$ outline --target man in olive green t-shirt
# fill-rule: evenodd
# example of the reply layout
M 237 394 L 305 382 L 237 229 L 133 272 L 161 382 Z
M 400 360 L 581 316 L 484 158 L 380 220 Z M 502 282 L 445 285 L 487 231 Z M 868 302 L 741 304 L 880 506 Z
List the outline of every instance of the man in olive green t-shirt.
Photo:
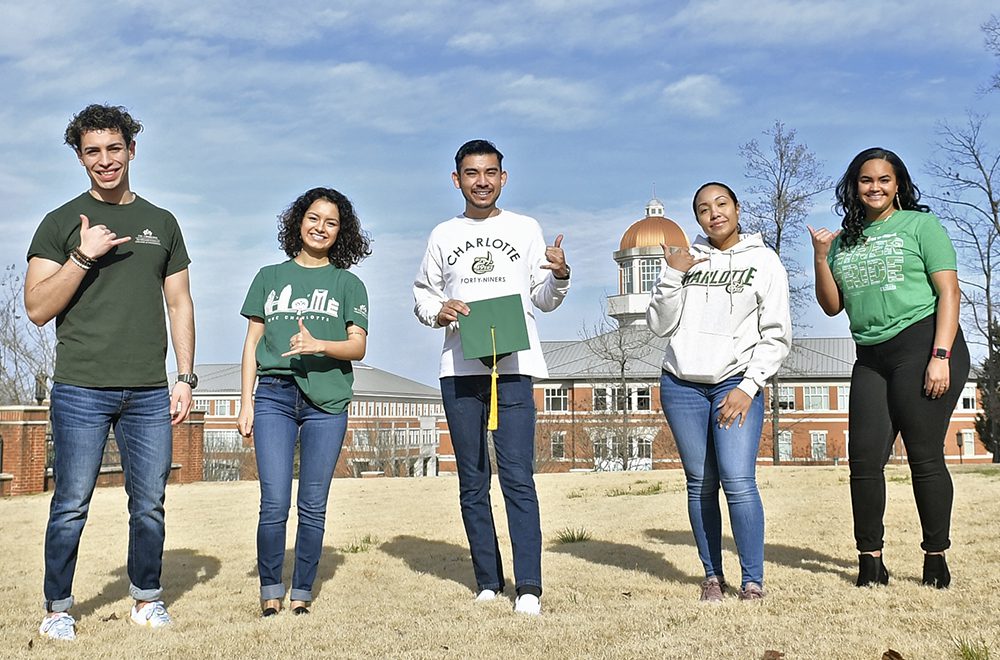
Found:
M 69 613 L 78 548 L 111 425 L 120 451 L 130 514 L 127 569 L 133 605 L 131 621 L 149 627 L 161 627 L 172 622 L 161 599 L 165 488 L 171 465 L 172 427 L 187 419 L 197 378 L 193 372 L 195 330 L 187 267 L 190 262 L 178 224 L 170 212 L 156 207 L 130 190 L 129 171 L 141 125 L 121 107 L 90 105 L 74 117 L 66 130 L 65 142 L 73 148 L 90 181 L 89 190 L 45 216 L 28 249 L 25 304 L 30 320 L 40 326 L 55 318 L 57 345 L 51 402 L 55 486 L 45 538 L 44 605 L 47 611 L 38 632 L 53 639 L 75 640 L 75 621 Z M 177 363 L 178 382 L 169 390 L 165 368 L 167 341 L 164 299 Z

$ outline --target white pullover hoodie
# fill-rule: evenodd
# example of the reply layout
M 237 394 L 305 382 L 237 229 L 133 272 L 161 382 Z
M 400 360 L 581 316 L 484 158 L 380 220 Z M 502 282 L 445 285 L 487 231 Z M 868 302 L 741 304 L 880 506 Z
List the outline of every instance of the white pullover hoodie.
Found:
M 649 329 L 660 337 L 669 337 L 663 361 L 663 369 L 680 379 L 698 383 L 715 384 L 741 373 L 744 377 L 737 387 L 753 398 L 778 369 L 790 350 L 791 327 L 787 273 L 776 253 L 764 244 L 760 234 L 741 234 L 739 242 L 727 250 L 717 250 L 703 236 L 698 236 L 690 250 L 693 259 L 707 258 L 685 273 L 670 267 L 665 260 L 651 295 L 646 317 Z

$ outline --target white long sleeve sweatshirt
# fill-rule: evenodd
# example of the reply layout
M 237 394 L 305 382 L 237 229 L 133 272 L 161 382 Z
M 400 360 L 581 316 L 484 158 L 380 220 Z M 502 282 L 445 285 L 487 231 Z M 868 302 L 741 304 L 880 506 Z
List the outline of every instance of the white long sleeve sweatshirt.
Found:
M 520 293 L 523 304 L 530 348 L 513 354 L 499 361 L 497 365 L 499 374 L 520 374 L 542 379 L 548 375 L 537 332 L 533 307 L 548 313 L 559 306 L 569 289 L 569 280 L 557 280 L 550 270 L 544 269 L 546 244 L 538 222 L 530 217 L 503 210 L 497 215 L 483 220 L 457 216 L 440 224 L 431 232 L 426 251 L 413 285 L 414 313 L 421 323 L 437 329 L 437 316 L 444 302 L 451 299 L 467 302 Z M 464 360 L 457 323 L 446 326 L 439 377 L 489 374 L 490 370 L 478 359 Z
M 646 317 L 649 329 L 660 337 L 669 337 L 663 360 L 663 369 L 681 379 L 699 383 L 717 383 L 742 372 L 744 376 L 738 387 L 752 398 L 778 369 L 790 350 L 792 336 L 787 273 L 778 256 L 764 244 L 759 234 L 740 235 L 740 241 L 729 250 L 719 251 L 700 235 L 690 249 L 694 259 L 707 258 L 685 273 L 672 268 L 664 261 L 657 281 L 652 291 Z

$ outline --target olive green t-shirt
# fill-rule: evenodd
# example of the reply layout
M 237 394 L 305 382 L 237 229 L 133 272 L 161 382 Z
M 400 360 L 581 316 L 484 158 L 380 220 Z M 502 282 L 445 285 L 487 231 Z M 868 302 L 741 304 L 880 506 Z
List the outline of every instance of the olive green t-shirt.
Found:
M 190 262 L 179 226 L 173 215 L 138 196 L 131 204 L 117 205 L 102 203 L 86 192 L 45 216 L 35 233 L 27 254 L 28 260 L 37 257 L 64 264 L 70 252 L 80 245 L 80 214 L 86 215 L 91 225 L 103 224 L 120 237 L 129 236 L 132 240 L 112 248 L 87 273 L 69 304 L 56 318 L 56 363 L 53 381 L 85 387 L 137 387 L 167 385 L 165 366 L 167 340 L 163 291 L 163 282 L 169 276 L 184 270 Z
M 328 341 L 347 340 L 347 327 L 352 324 L 368 331 L 368 296 L 364 285 L 355 274 L 332 265 L 312 269 L 301 266 L 293 260 L 266 266 L 257 273 L 247 293 L 241 312 L 244 317 L 263 319 L 266 331 L 256 347 L 257 375 L 278 375 L 293 376 L 305 396 L 320 409 L 336 414 L 345 411 L 352 397 L 353 371 L 351 362 L 320 355 L 298 355 L 282 357 L 288 351 L 290 338 L 299 332 L 298 320 L 301 316 L 306 329 L 317 339 Z
M 868 224 L 863 230 L 865 241 L 850 248 L 845 248 L 839 235 L 833 242 L 827 261 L 842 295 L 853 338 L 860 345 L 874 345 L 890 339 L 906 328 L 936 312 L 937 296 L 930 274 L 944 270 L 957 270 L 956 252 L 941 222 L 934 214 L 899 210 L 884 220 Z

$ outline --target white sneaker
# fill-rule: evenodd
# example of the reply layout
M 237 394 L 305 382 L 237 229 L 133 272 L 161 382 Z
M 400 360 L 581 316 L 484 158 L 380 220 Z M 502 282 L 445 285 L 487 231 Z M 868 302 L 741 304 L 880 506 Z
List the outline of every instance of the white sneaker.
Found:
M 44 618 L 39 628 L 39 634 L 43 635 L 56 640 L 71 641 L 76 639 L 75 630 L 75 621 L 73 617 L 65 612 L 58 612 Z
M 498 596 L 497 592 L 491 589 L 483 589 L 476 597 L 474 602 L 486 602 L 495 600 Z
M 160 628 L 171 624 L 172 620 L 167 611 L 162 601 L 155 601 L 147 603 L 137 610 L 135 606 L 132 607 L 130 617 L 133 623 L 144 626 L 154 628 Z
M 540 598 L 532 594 L 522 594 L 516 598 L 514 608 L 515 613 L 537 616 L 540 615 Z

